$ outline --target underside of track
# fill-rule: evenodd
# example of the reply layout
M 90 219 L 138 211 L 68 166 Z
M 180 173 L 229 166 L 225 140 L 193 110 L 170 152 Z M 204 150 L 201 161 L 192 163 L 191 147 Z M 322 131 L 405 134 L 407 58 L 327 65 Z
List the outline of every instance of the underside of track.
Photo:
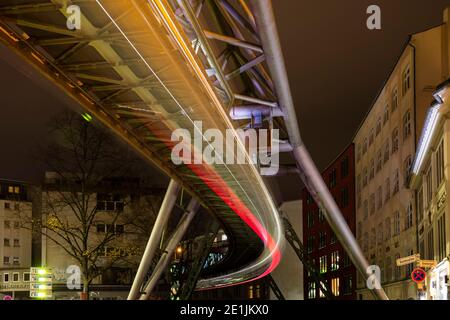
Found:
M 237 153 L 245 149 L 227 115 L 235 100 L 228 86 L 240 87 L 240 82 L 220 87 L 213 83 L 223 81 L 212 69 L 207 56 L 198 54 L 199 49 L 184 32 L 171 4 L 165 1 L 125 0 L 73 1 L 51 0 L 19 1 L 3 0 L 0 7 L 1 43 L 12 51 L 16 64 L 40 81 L 47 82 L 46 86 L 64 94 L 64 99 L 79 106 L 118 135 L 147 159 L 179 183 L 220 221 L 230 239 L 230 249 L 225 259 L 208 275 L 211 279 L 199 281 L 200 289 L 241 283 L 267 274 L 276 267 L 280 259 L 280 249 L 283 241 L 281 224 L 272 199 L 255 165 L 250 163 L 249 155 L 245 150 L 246 164 L 208 164 L 204 162 L 189 164 L 175 164 L 171 153 L 178 140 L 172 136 L 175 129 L 186 129 L 192 137 L 200 137 L 200 145 L 187 143 L 186 147 L 196 155 L 211 145 L 204 136 L 204 130 L 212 128 L 217 129 L 225 135 L 226 129 L 231 129 Z M 73 12 L 70 7 L 73 3 L 80 7 L 80 29 L 69 30 L 67 24 Z

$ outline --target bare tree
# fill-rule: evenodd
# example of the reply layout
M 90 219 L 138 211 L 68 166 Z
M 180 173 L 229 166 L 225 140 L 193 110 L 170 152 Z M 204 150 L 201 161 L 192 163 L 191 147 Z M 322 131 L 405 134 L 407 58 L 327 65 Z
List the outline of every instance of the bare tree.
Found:
M 131 205 L 133 199 L 132 194 L 139 194 L 138 190 L 142 187 L 142 180 L 130 179 L 133 175 L 133 169 L 140 164 L 135 156 L 103 130 L 92 123 L 86 121 L 79 115 L 70 112 L 66 112 L 52 120 L 50 127 L 51 142 L 39 151 L 39 157 L 51 173 L 43 184 L 42 201 L 42 218 L 29 221 L 28 227 L 41 232 L 67 254 L 78 262 L 82 273 L 83 291 L 79 299 L 88 299 L 90 286 L 94 280 L 111 267 L 126 262 L 131 257 L 136 257 L 141 249 L 139 238 L 146 236 L 153 223 L 158 195 L 153 195 L 154 199 L 150 206 L 139 200 L 142 206 Z M 137 236 L 132 245 L 124 239 L 123 233 L 125 228 Z M 93 228 L 105 228 L 100 231 Z

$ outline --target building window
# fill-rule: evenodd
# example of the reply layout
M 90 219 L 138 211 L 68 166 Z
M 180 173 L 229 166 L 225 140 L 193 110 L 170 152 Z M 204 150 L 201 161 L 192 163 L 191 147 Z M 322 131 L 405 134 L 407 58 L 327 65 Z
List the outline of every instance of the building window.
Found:
M 10 209 L 11 207 L 10 203 L 9 202 L 5 202 L 4 204 L 4 208 L 6 209 Z
M 411 134 L 411 116 L 410 111 L 407 111 L 404 116 L 403 119 L 403 140 L 405 141 Z
M 380 210 L 382 207 L 383 201 L 383 197 L 382 188 L 380 185 L 377 189 L 377 210 Z
M 445 211 L 438 220 L 437 225 L 438 231 L 437 229 L 438 235 L 438 261 L 442 261 L 446 256 L 446 240 L 445 219 Z
M 319 249 L 321 249 L 325 247 L 326 245 L 326 231 L 321 231 L 319 234 Z
M 385 204 L 390 198 L 391 189 L 390 186 L 390 178 L 388 177 L 385 182 Z
M 398 191 L 399 193 L 399 171 L 400 170 L 396 169 L 394 175 L 394 180 L 393 195 L 397 193 Z
M 363 172 L 363 187 L 367 186 L 368 180 L 368 172 L 367 167 L 364 167 Z
M 432 176 L 432 171 L 431 164 L 426 175 L 426 181 L 427 199 L 427 203 L 430 204 L 433 194 Z
M 6 238 L 4 238 L 4 246 L 6 247 L 10 247 L 10 239 Z
M 341 163 L 341 178 L 344 178 L 348 176 L 349 172 L 349 159 L 347 156 Z
M 389 240 L 391 237 L 391 220 L 389 217 L 385 219 L 385 240 Z
M 8 186 L 8 193 L 14 193 L 14 187 L 12 186 Z
M 388 122 L 389 118 L 389 105 L 386 105 L 384 112 L 383 123 L 384 125 Z
M 5 220 L 4 223 L 4 228 L 6 229 L 10 229 L 11 225 L 10 226 L 10 221 L 9 220 Z
M 389 160 L 390 154 L 390 145 L 389 141 L 390 140 L 386 141 L 385 145 L 384 156 L 383 162 L 385 163 Z
M 327 256 L 325 255 L 326 256 L 321 256 L 319 259 L 320 273 L 322 274 L 327 272 Z
M 377 153 L 376 160 L 376 171 L 377 173 L 381 170 L 382 166 L 382 153 L 380 148 Z
M 342 208 L 346 208 L 348 206 L 349 202 L 349 192 L 348 187 L 346 187 L 341 190 L 341 202 Z
M 398 105 L 398 90 L 396 87 L 393 91 L 392 96 L 392 112 L 393 112 L 397 109 Z
M 364 200 L 363 211 L 363 217 L 365 221 L 368 217 L 369 210 L 368 205 L 368 201 L 366 200 Z
M 405 96 L 411 86 L 411 76 L 410 67 L 408 66 L 403 73 L 402 82 L 403 96 Z
M 335 271 L 339 269 L 339 251 L 334 251 L 333 253 L 332 251 L 330 258 L 331 256 L 331 261 L 330 269 L 331 271 Z
M 3 263 L 5 265 L 9 265 L 10 263 L 10 257 L 8 256 L 4 256 Z
M 377 245 L 381 245 L 383 242 L 383 223 L 379 223 L 377 233 Z
M 370 173 L 369 180 L 373 179 L 374 177 L 375 167 L 374 163 L 374 159 L 371 159 L 370 162 Z
M 29 282 L 30 280 L 30 273 L 28 272 L 24 272 L 23 275 L 23 281 L 25 282 Z
M 19 239 L 14 239 L 14 247 L 20 247 L 20 244 Z
M 408 156 L 404 162 L 404 185 L 406 186 L 408 185 L 408 181 L 410 176 L 412 164 L 412 156 Z
M 329 174 L 329 182 L 330 188 L 334 188 L 332 187 L 336 186 L 336 170 L 334 167 Z
M 3 281 L 4 283 L 8 283 L 9 281 L 9 273 L 4 273 L 3 277 Z
M 399 146 L 399 137 L 398 128 L 395 128 L 392 133 L 392 154 L 393 154 L 398 150 Z
M 398 211 L 397 210 L 394 214 L 394 236 L 396 236 L 400 234 L 400 212 Z
M 373 127 L 370 131 L 369 136 L 369 147 L 373 144 L 374 140 L 374 130 Z
M 122 234 L 124 231 L 124 225 L 116 224 L 97 224 L 96 227 L 97 233 L 105 233 L 118 234 Z
M 415 264 L 408 264 L 406 267 L 406 271 L 407 275 L 410 275 L 412 272 L 415 266 L 413 265 Z M 414 253 L 414 251 L 412 250 L 408 250 L 406 253 L 407 256 L 413 255 Z
M 370 215 L 373 215 L 375 212 L 375 195 L 373 192 L 370 196 Z
M 342 262 L 343 260 L 343 267 L 346 268 L 352 266 L 352 263 L 348 254 L 347 254 L 344 250 L 342 255 L 343 257 Z
M 115 194 L 103 194 L 99 193 L 98 195 L 97 193 L 97 203 L 96 210 L 99 211 L 113 211 L 122 212 L 124 207 L 124 203 L 123 198 L 121 195 Z
M 13 264 L 15 265 L 19 265 L 20 263 L 19 257 L 13 257 Z
M 327 286 L 328 281 L 326 279 L 323 283 L 323 281 L 320 282 L 319 295 L 320 298 L 324 298 L 325 296 L 324 292 L 324 288 L 328 287 Z
M 340 292 L 339 291 L 339 278 L 333 278 L 331 282 L 332 284 L 332 292 L 334 296 L 339 296 Z
M 377 120 L 376 129 L 376 136 L 377 136 L 381 133 L 382 123 L 381 117 L 380 116 Z
M 353 290 L 353 280 L 351 275 L 349 275 L 343 277 L 343 295 L 351 295 Z
M 315 299 L 316 297 L 316 286 L 315 282 L 308 282 L 308 298 L 311 299 Z
M 443 148 L 444 148 L 443 140 L 442 140 L 439 145 L 436 152 L 436 183 L 438 187 L 440 186 L 444 178 L 444 152 Z
M 314 212 L 311 210 L 309 210 L 307 214 L 307 222 L 308 228 L 312 228 L 314 225 Z
M 248 295 L 249 299 L 254 299 L 254 297 L 253 286 L 249 286 L 248 289 Z
M 427 258 L 430 260 L 434 260 L 434 231 L 432 227 L 428 232 L 427 239 Z
M 411 203 L 407 206 L 405 220 L 405 230 L 407 230 L 413 226 L 413 207 Z
M 311 236 L 308 236 L 307 243 L 307 251 L 308 253 L 312 253 L 314 250 L 314 243 L 315 237 L 313 235 L 309 235 Z
M 13 226 L 14 224 L 14 229 L 19 229 L 20 228 L 20 224 L 19 221 L 14 221 L 14 222 Z
M 19 273 L 15 272 L 14 271 L 12 281 L 15 282 L 19 282 Z

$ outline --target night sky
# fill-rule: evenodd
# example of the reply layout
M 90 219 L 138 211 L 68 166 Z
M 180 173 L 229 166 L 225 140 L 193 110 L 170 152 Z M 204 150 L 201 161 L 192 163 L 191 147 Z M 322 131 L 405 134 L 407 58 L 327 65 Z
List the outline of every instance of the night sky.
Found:
M 323 1 L 273 0 L 291 86 L 302 136 L 319 169 L 326 167 L 350 142 L 356 130 L 395 63 L 409 35 L 442 24 L 443 9 L 450 4 L 450 0 L 329 0 Z M 0 135 L 1 139 L 0 178 L 4 178 L 39 182 L 42 177 L 42 169 L 32 157 L 34 147 L 46 139 L 46 125 L 51 115 L 61 111 L 61 103 L 13 68 L 0 59 Z M 286 200 L 300 198 L 301 184 L 297 176 L 278 178 L 281 196 Z M 373 4 L 380 5 L 382 12 L 382 30 L 371 31 L 366 28 L 366 8 Z

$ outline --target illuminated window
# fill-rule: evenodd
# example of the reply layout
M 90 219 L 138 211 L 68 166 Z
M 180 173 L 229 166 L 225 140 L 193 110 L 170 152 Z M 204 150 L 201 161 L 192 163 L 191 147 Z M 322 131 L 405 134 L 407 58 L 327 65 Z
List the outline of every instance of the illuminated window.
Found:
M 327 271 L 327 256 L 325 255 L 326 256 L 321 256 L 319 259 L 320 269 L 320 273 L 326 273 Z
M 8 193 L 14 193 L 14 187 L 12 186 L 8 186 Z
M 315 299 L 316 297 L 316 286 L 315 282 L 309 282 L 308 285 L 308 298 L 311 299 Z
M 320 289 L 322 288 L 326 288 L 326 283 L 322 282 L 320 282 L 321 288 L 319 288 L 319 296 L 320 298 L 324 298 L 325 296 L 324 291 Z
M 249 299 L 253 299 L 254 298 L 253 287 L 254 286 L 249 286 L 248 291 L 248 295 Z
M 408 156 L 404 162 L 404 184 L 407 185 L 409 177 L 411 172 L 412 162 L 412 155 Z
M 330 269 L 331 271 L 335 271 L 339 269 L 339 251 L 336 251 L 331 253 L 331 262 Z
M 19 257 L 13 257 L 13 264 L 16 265 L 20 264 L 20 260 Z
M 258 300 L 261 296 L 260 295 L 260 285 L 256 285 L 255 295 Z
M 14 192 L 15 194 L 19 194 L 20 192 L 20 187 L 16 187 L 18 186 L 14 187 Z
M 333 278 L 331 282 L 332 286 L 332 291 L 333 295 L 338 296 L 340 295 L 339 288 L 339 278 Z

